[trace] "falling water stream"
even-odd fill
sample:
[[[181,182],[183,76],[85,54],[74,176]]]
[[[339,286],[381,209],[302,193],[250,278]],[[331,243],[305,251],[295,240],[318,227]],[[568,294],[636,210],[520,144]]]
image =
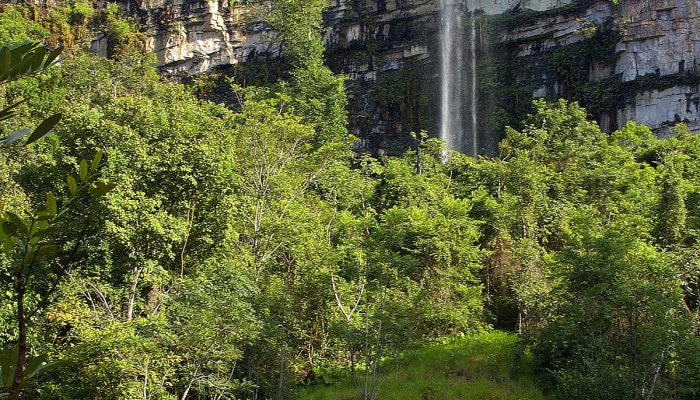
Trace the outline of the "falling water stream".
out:
[[[473,17],[465,22],[466,0],[440,0],[440,6],[439,18],[440,22],[439,33],[440,49],[440,121],[439,132],[440,138],[446,142],[448,150],[457,150],[474,156],[478,154],[477,78],[476,69],[476,28]]]
[[[478,155],[477,105],[477,92],[476,49],[476,24],[474,18],[470,18],[469,22],[470,26],[469,48],[470,50],[469,64],[471,73],[470,88],[470,102],[469,106],[471,114],[471,130],[469,134],[471,141],[471,155],[475,157]]]

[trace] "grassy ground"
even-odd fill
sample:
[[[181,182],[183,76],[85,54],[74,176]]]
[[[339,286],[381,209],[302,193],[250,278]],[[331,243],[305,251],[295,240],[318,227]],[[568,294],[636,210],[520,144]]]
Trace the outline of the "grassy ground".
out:
[[[466,400],[472,399],[487,400],[532,400],[545,398],[533,379],[531,360],[526,357],[522,360],[517,360],[516,339],[514,335],[502,332],[491,332],[472,336],[453,339],[446,343],[421,349],[408,355],[394,366],[387,367],[380,379],[379,400]],[[316,387],[302,391],[296,399],[303,400],[352,400],[361,399],[358,386],[348,382],[336,385]]]

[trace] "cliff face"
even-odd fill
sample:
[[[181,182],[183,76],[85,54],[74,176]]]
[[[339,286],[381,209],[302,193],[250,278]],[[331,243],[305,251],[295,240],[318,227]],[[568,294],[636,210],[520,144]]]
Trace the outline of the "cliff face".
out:
[[[181,74],[207,72],[216,67],[234,65],[242,62],[266,60],[279,57],[279,45],[276,41],[276,34],[264,21],[266,5],[258,1],[252,2],[236,0],[123,0],[118,3],[122,10],[134,18],[144,27],[148,38],[146,44],[147,49],[157,55],[162,71],[171,74]],[[99,37],[93,44],[93,49],[105,48],[104,39]]]
[[[573,89],[589,89],[590,93],[579,93],[578,99],[595,111],[604,129],[612,130],[631,120],[648,125],[663,135],[676,122],[686,122],[694,132],[700,129],[698,115],[700,72],[698,65],[700,57],[698,2],[681,0],[642,0],[621,2],[617,7],[607,2],[594,2],[584,7],[572,4],[537,15],[532,22],[523,24],[507,32],[500,41],[517,44],[517,57],[531,65],[547,64],[538,70],[520,75],[519,80],[532,83],[536,87],[533,93],[535,97],[568,97]],[[563,60],[551,58],[573,48],[578,43],[591,49],[597,46],[610,46],[596,54],[571,51],[569,56],[578,58],[579,67],[588,69],[587,73],[579,75],[588,82],[569,82],[558,66]],[[591,41],[590,35],[594,28],[607,35],[606,43],[601,43],[601,38]]]
[[[413,139],[406,133],[423,129],[434,130],[436,124],[437,72],[437,45],[436,2],[432,0],[396,0],[362,1],[332,0],[325,17],[327,28],[325,40],[328,51],[328,64],[334,71],[343,72],[350,78],[351,132],[361,139],[362,147],[372,149],[382,149],[395,153],[410,145]]]
[[[622,82],[633,83],[647,77],[657,77],[666,78],[635,92],[634,97],[618,110],[618,119],[622,121],[634,120],[655,128],[663,128],[674,122],[681,121],[687,122],[693,131],[700,131],[700,121],[698,111],[700,82],[698,78],[700,74],[700,20],[697,1],[673,0],[651,0],[621,8],[621,23],[625,23],[622,37],[616,48],[620,55],[615,66],[615,73],[621,75]]]
[[[650,0],[622,1],[617,6],[606,0],[469,0],[467,17],[479,25],[479,105],[482,110],[483,140],[493,150],[499,125],[510,122],[499,109],[512,113],[525,112],[531,97],[562,97],[582,101],[606,130],[613,130],[631,119],[650,126],[662,135],[676,122],[686,122],[694,132],[700,130],[700,41],[700,24],[697,1],[679,0]],[[424,129],[435,133],[438,107],[438,0],[330,0],[325,16],[328,63],[334,71],[346,73],[351,79],[348,86],[351,102],[351,131],[361,139],[362,148],[398,152],[413,142],[407,132]],[[164,71],[170,73],[204,72],[218,66],[278,58],[279,52],[275,33],[264,21],[266,3],[254,1],[230,3],[226,0],[193,1],[189,0],[130,0],[121,5],[147,27],[150,49],[156,53]]]

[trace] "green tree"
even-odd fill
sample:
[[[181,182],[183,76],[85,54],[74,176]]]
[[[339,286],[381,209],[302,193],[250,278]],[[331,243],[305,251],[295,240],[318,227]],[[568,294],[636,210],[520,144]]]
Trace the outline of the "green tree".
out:
[[[681,294],[678,270],[669,255],[659,251],[648,243],[648,236],[635,218],[622,218],[607,226],[592,225],[587,221],[577,227],[571,245],[553,261],[558,283],[554,289],[557,300],[557,307],[549,324],[539,334],[534,350],[542,367],[553,371],[560,394],[572,398],[629,399],[654,398],[653,392],[663,392],[668,381],[664,375],[680,341],[675,332],[681,324]]]

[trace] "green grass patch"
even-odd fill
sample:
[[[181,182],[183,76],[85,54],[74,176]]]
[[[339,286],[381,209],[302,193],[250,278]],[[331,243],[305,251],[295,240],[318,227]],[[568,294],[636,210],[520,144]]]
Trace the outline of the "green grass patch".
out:
[[[444,342],[417,350],[394,362],[387,362],[380,378],[379,400],[467,400],[471,399],[488,400],[533,400],[546,398],[534,380],[532,358],[528,355],[518,356],[516,335],[495,331],[476,335],[454,338]],[[336,385],[313,387],[300,392],[296,398],[300,400],[354,400],[362,398],[358,384],[347,381]]]

